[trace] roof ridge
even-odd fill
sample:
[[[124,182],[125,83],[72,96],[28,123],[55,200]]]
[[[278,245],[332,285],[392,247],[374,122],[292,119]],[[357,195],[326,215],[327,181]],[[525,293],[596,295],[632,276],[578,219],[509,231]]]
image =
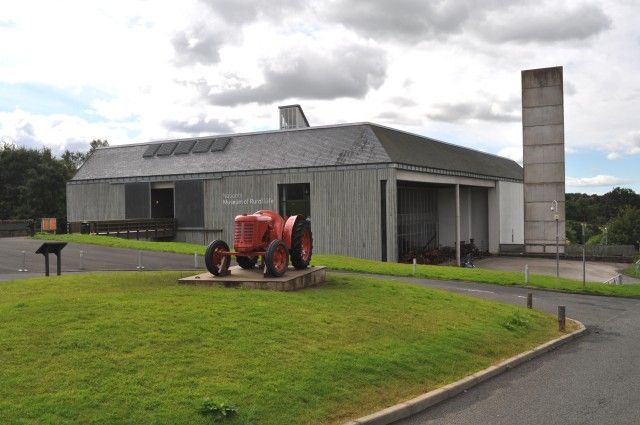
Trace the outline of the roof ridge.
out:
[[[406,134],[430,141],[459,148],[468,150],[502,159],[508,160],[516,163],[518,162],[508,158],[500,155],[461,145],[449,142],[444,141],[430,137],[411,132],[404,130],[391,127],[379,124],[373,123],[365,123],[370,125],[397,132]]]

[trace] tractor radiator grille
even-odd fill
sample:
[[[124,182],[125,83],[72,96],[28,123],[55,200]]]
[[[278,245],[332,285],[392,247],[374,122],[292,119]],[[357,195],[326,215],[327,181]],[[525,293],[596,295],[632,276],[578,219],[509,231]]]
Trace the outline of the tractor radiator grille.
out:
[[[250,222],[235,222],[235,231],[234,238],[235,244],[249,244],[249,245],[253,243],[253,239],[254,223]]]

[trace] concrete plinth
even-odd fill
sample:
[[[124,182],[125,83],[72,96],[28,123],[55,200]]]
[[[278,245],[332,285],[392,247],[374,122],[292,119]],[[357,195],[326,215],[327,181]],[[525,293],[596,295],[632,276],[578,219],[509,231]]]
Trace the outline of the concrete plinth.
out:
[[[191,284],[230,287],[239,287],[253,289],[264,289],[271,290],[290,291],[302,289],[323,284],[325,280],[326,268],[321,266],[310,267],[304,270],[288,269],[284,276],[280,277],[264,277],[261,269],[245,270],[238,266],[234,266],[229,269],[231,273],[227,276],[215,276],[208,272],[189,277],[179,279],[177,283],[184,284]]]

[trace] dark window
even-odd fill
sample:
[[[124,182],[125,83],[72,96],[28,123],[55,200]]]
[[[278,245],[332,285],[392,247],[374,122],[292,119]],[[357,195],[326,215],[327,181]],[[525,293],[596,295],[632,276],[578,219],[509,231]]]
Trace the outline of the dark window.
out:
[[[174,218],[174,190],[171,188],[164,188],[160,189],[151,189],[151,218]]]
[[[162,143],[156,154],[158,156],[167,156],[171,155],[179,143],[175,142],[171,142],[169,143]]]
[[[310,217],[310,183],[303,183],[301,184],[286,184],[278,185],[279,199],[279,213],[286,217],[301,214],[306,217]]]
[[[192,153],[204,153],[209,151],[213,142],[213,139],[201,139],[196,142],[196,143],[192,150]]]
[[[215,139],[212,145],[211,150],[212,152],[223,151],[231,140],[231,138],[219,138]]]
[[[151,144],[153,145],[149,145],[143,154],[143,157],[151,157],[155,156],[161,145],[159,144]]]
[[[179,142],[177,148],[176,147],[174,151],[174,155],[181,155],[188,154],[192,149],[195,144],[196,140],[185,140],[187,141],[183,141]]]

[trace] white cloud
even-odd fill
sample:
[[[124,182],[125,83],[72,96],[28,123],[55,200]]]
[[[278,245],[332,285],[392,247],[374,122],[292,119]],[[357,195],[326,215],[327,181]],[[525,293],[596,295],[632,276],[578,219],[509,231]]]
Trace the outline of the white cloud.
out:
[[[610,160],[618,160],[622,158],[622,155],[617,152],[611,152],[607,154],[607,159]]]
[[[497,153],[499,155],[511,159],[517,162],[522,166],[523,160],[523,151],[522,147],[516,147],[511,146],[500,149]]]
[[[570,187],[599,187],[620,185],[624,185],[629,184],[634,182],[629,179],[619,178],[614,176],[608,175],[597,175],[593,177],[583,177],[579,178],[571,177],[566,177],[566,185]]]

